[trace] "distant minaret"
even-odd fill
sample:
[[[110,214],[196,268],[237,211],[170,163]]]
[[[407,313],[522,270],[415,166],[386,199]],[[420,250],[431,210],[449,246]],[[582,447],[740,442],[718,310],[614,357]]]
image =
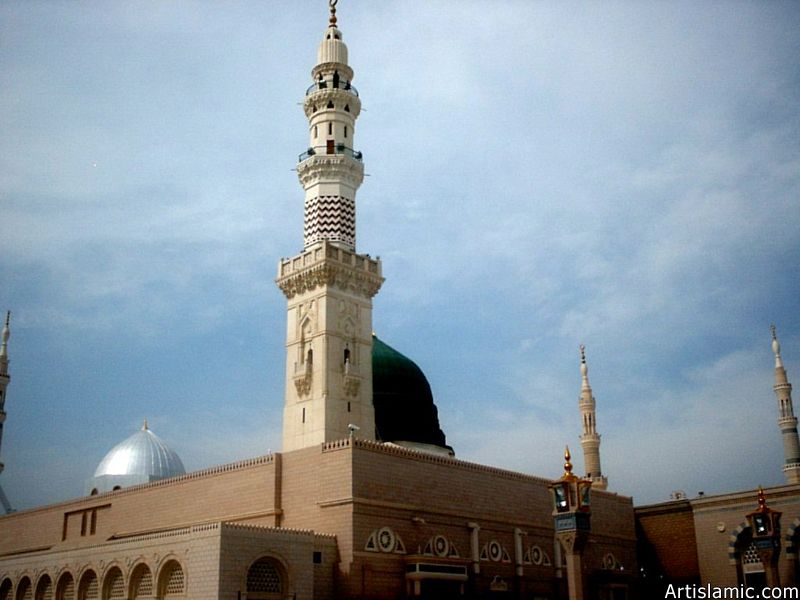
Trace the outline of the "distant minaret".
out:
[[[5,421],[6,415],[4,408],[6,396],[6,390],[10,380],[10,376],[8,372],[9,359],[8,358],[8,340],[10,336],[10,310],[7,313],[4,327],[2,331],[2,341],[0,345],[0,451],[2,446],[3,425]],[[0,485],[0,507],[6,513],[14,512],[13,511]],[[0,459],[0,473],[2,473],[5,464]]]
[[[594,488],[605,490],[608,483],[607,478],[602,475],[599,450],[601,437],[596,430],[596,422],[595,401],[588,378],[588,369],[585,356],[585,346],[580,345],[582,385],[579,403],[583,424],[583,433],[580,438],[583,449],[586,474],[586,478],[592,480]]]
[[[800,483],[800,440],[798,439],[797,420],[793,413],[793,405],[791,395],[792,386],[788,381],[780,353],[780,346],[776,333],[776,328],[772,324],[772,347],[775,357],[775,384],[773,388],[778,400],[779,415],[778,422],[783,439],[784,455],[784,461],[783,470],[788,483]]]
[[[375,440],[375,420],[372,396],[372,299],[383,283],[380,260],[356,252],[356,192],[363,180],[364,170],[361,153],[354,149],[355,123],[362,107],[358,94],[352,84],[353,70],[348,64],[348,51],[337,25],[336,0],[330,0],[330,20],[318,49],[317,62],[311,73],[313,84],[307,89],[303,107],[308,120],[309,148],[299,158],[297,173],[305,192],[304,249],[298,256],[281,260],[276,282],[288,300],[286,380],[283,431],[283,451],[289,451],[353,436]]]

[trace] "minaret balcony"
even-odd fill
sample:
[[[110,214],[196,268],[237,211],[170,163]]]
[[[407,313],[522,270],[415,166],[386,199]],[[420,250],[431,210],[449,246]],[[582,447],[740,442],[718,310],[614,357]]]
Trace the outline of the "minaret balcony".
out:
[[[333,89],[339,89],[357,97],[359,95],[357,90],[349,81],[337,80],[327,80],[319,81],[311,85],[306,91],[306,96],[307,96],[317,91]]]
[[[301,153],[298,158],[298,162],[302,162],[314,156],[321,155],[342,155],[350,157],[359,162],[363,162],[363,157],[362,152],[357,151],[342,144],[329,143],[327,146],[317,146],[308,148],[305,152]]]

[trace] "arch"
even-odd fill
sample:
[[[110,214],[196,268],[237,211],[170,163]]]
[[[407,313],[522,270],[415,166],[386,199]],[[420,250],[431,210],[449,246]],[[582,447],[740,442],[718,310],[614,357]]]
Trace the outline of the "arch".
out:
[[[171,558],[164,563],[160,570],[158,578],[157,593],[156,597],[160,600],[164,599],[179,598],[185,597],[186,591],[186,587],[185,574],[182,566],[176,559]]]
[[[122,571],[118,566],[112,566],[106,571],[103,581],[102,600],[121,600],[125,598],[125,590],[124,579]]]
[[[74,578],[70,572],[64,572],[58,579],[56,587],[56,600],[75,600],[76,594],[75,583]]]
[[[282,598],[287,586],[287,579],[285,567],[277,558],[269,556],[262,556],[249,565],[246,576],[246,600],[278,600]]]
[[[151,598],[154,594],[154,589],[152,572],[147,564],[140,563],[133,568],[130,576],[129,585],[129,596],[130,600],[136,600],[144,598]]]
[[[35,600],[53,600],[53,586],[51,577],[45,573],[39,579],[36,586],[35,596]]]
[[[33,600],[33,592],[30,578],[27,576],[23,576],[17,585],[16,594],[16,600]]]
[[[11,600],[12,598],[13,585],[11,580],[8,578],[4,578],[0,583],[0,600]]]
[[[99,583],[95,571],[88,569],[80,577],[78,589],[78,600],[99,600]]]

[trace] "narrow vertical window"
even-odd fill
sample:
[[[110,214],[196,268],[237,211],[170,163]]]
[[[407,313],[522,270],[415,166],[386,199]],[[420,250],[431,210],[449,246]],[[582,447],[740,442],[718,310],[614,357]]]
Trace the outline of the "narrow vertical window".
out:
[[[346,124],[344,127],[344,137],[347,138],[348,136],[348,128]]]
[[[318,136],[318,127],[316,124],[314,127],[314,138],[316,139]]]
[[[302,408],[302,423],[305,423],[305,417],[306,409],[304,408]]]
[[[333,134],[333,127],[332,123],[328,123],[328,134],[331,135]]]
[[[351,403],[349,400],[347,403],[347,412],[350,413],[351,411]]]

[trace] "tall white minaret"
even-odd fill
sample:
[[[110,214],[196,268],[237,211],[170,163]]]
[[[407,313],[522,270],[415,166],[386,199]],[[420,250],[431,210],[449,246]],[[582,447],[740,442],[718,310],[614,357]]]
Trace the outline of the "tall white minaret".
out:
[[[368,255],[356,253],[356,225],[355,194],[363,179],[362,154],[354,149],[355,123],[361,108],[359,96],[352,84],[353,71],[348,64],[348,52],[337,25],[336,0],[329,0],[330,20],[318,49],[317,62],[311,73],[313,83],[306,92],[304,110],[309,122],[309,149],[299,156],[297,172],[305,193],[304,250],[295,257],[281,260],[276,281],[288,300],[286,382],[283,430],[283,450],[288,451],[353,436],[375,440],[375,431],[371,368],[372,298],[382,286],[381,263]]]
[[[586,478],[592,480],[594,488],[605,490],[608,484],[607,478],[602,475],[599,449],[601,437],[596,431],[596,405],[588,377],[588,369],[585,354],[585,345],[580,345],[581,364],[580,368],[582,379],[581,392],[579,400],[579,406],[583,423],[583,433],[580,438],[584,454],[584,461],[586,473]]]
[[[8,311],[6,317],[5,324],[2,331],[0,346],[0,452],[2,449],[2,442],[3,428],[6,417],[6,413],[4,409],[6,396],[6,391],[10,380],[10,376],[8,372],[9,359],[8,358],[8,342],[10,335],[10,311]],[[6,514],[12,512],[12,508],[9,503],[0,485],[0,506]],[[0,453],[0,473],[2,473],[4,466]]]
[[[781,356],[779,343],[774,324],[771,328],[772,336],[772,349],[775,356],[775,384],[773,388],[778,400],[779,415],[778,422],[783,439],[784,455],[783,471],[788,483],[800,483],[800,442],[798,438],[797,419],[794,415],[791,394],[792,387],[788,380]]]

